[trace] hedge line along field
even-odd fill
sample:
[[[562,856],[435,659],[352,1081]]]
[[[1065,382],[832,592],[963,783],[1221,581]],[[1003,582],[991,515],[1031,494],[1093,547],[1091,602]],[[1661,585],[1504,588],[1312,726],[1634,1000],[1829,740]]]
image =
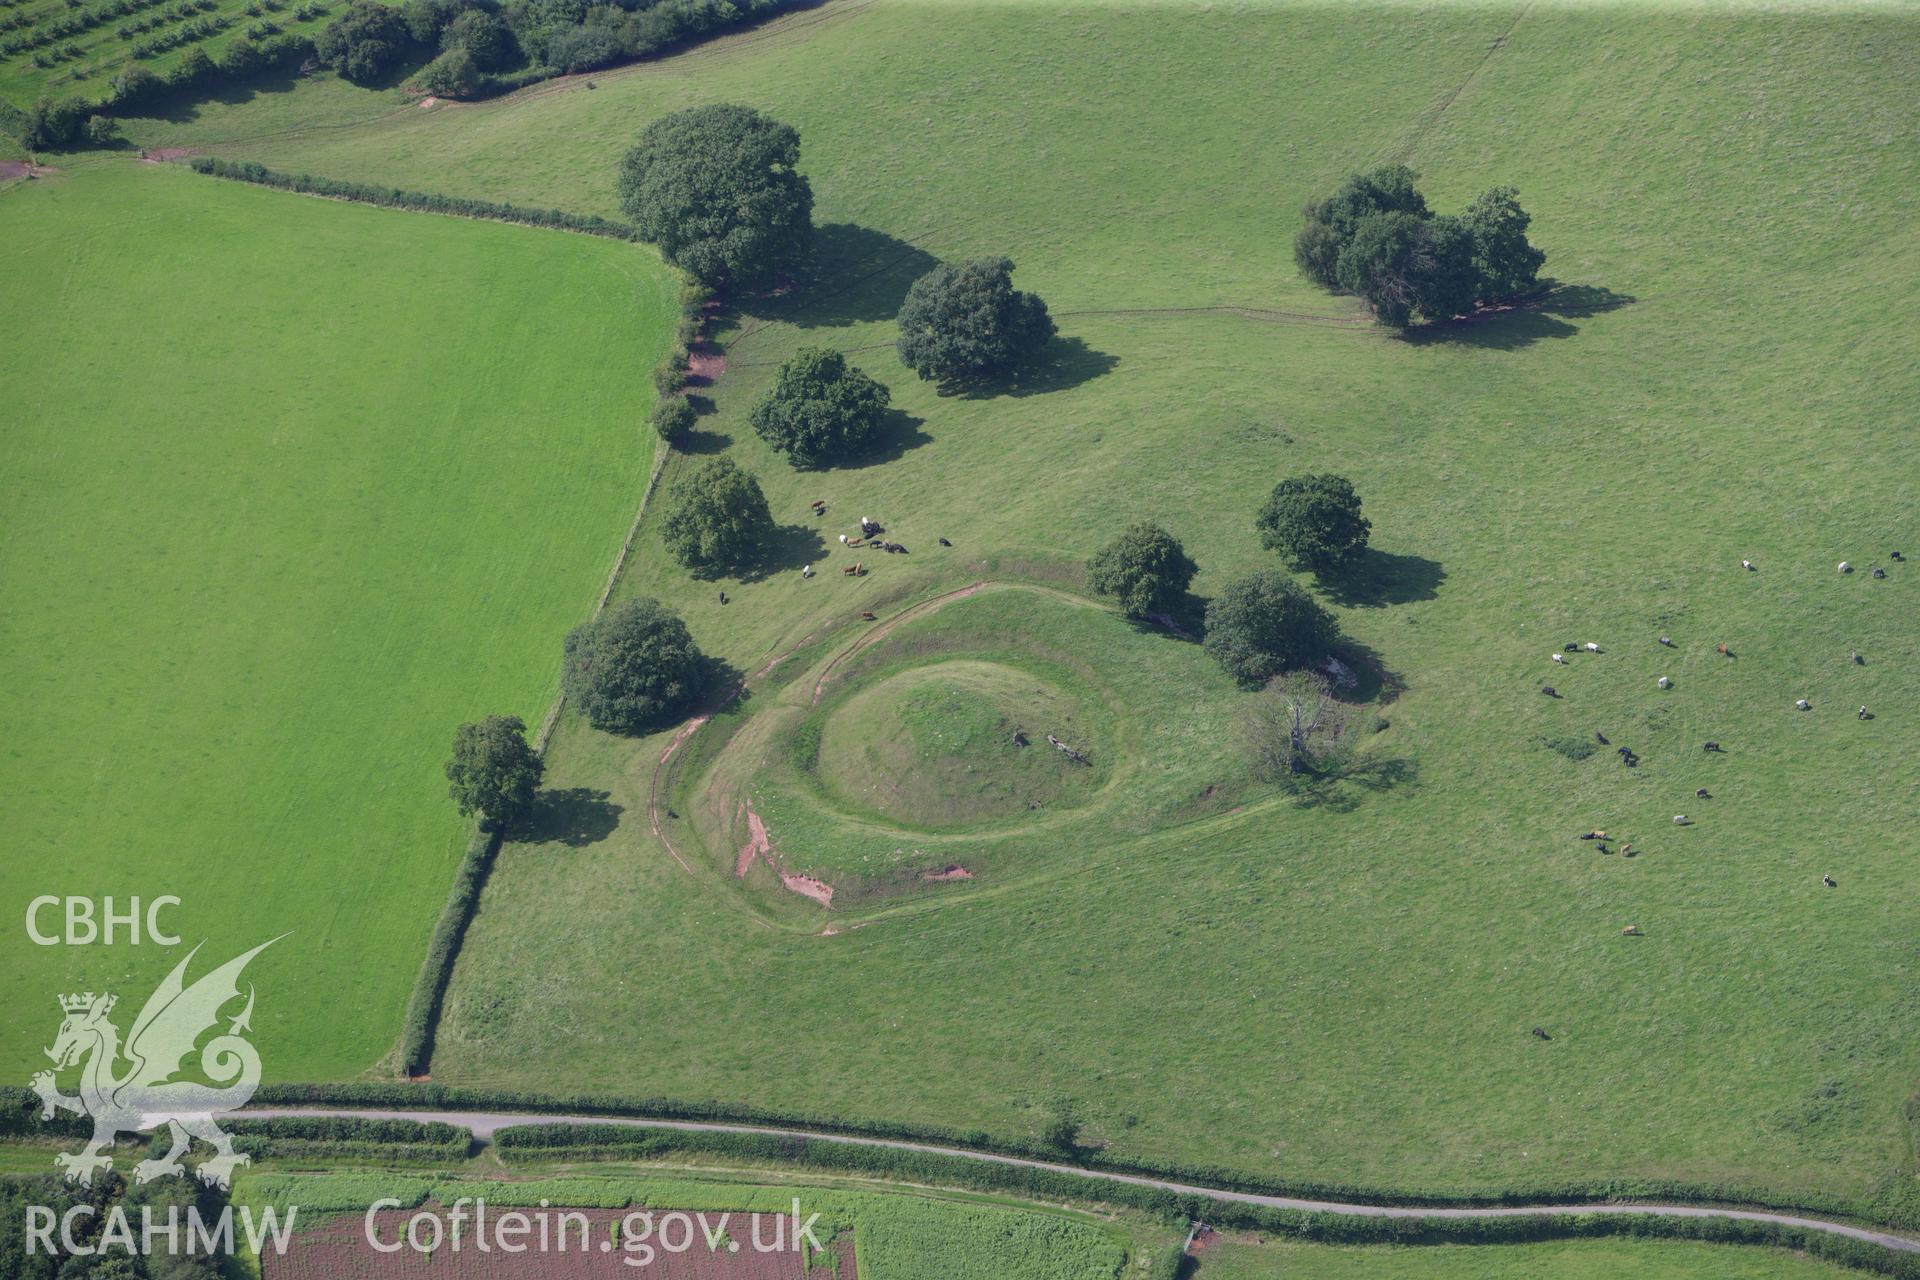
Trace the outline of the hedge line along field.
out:
[[[0,702],[13,736],[0,779],[11,800],[0,894],[12,923],[0,972],[0,1074],[24,1083],[59,1024],[58,992],[114,989],[128,1021],[185,948],[33,946],[21,922],[38,895],[181,897],[163,921],[189,946],[208,940],[194,973],[285,932],[247,971],[259,995],[252,1023],[269,1080],[355,1077],[386,1054],[468,827],[448,802],[441,766],[459,721],[507,711],[537,722],[556,692],[558,637],[593,606],[651,468],[648,371],[673,332],[678,287],[650,249],[562,233],[355,207],[216,181],[177,169],[116,160],[21,184],[0,195],[0,297],[12,322],[0,361],[10,429],[4,469],[10,532],[0,563],[12,604],[0,632],[8,678]]]
[[[1600,1280],[1627,1272],[1652,1280],[1682,1280],[1710,1276],[1726,1280],[1823,1280],[1860,1274],[1832,1263],[1777,1250],[1687,1242],[1595,1240],[1485,1247],[1340,1247],[1287,1242],[1217,1238],[1202,1250],[1193,1273],[1197,1280],[1439,1280],[1516,1280],[1546,1276],[1558,1280]]]
[[[506,850],[454,976],[433,1074],[445,1082],[745,1099],[767,1106],[1037,1135],[1061,1098],[1109,1153],[1372,1186],[1457,1192],[1648,1177],[1912,1207],[1920,1059],[1920,875],[1909,856],[1920,726],[1912,575],[1888,551],[1916,552],[1908,421],[1920,379],[1886,304],[1920,275],[1920,146],[1904,88],[1920,47],[1920,22],[1897,8],[1006,6],[918,5],[840,2],[679,58],[485,104],[403,113],[334,85],[128,128],[143,144],[204,146],[290,170],[612,215],[616,161],[647,120],[701,101],[749,102],[798,127],[824,245],[819,277],[773,302],[742,302],[695,446],[753,469],[820,576],[696,584],[669,565],[650,526],[619,591],[662,596],[743,673],[808,643],[713,731],[742,733],[785,681],[875,612],[989,576],[1076,588],[1076,564],[1130,518],[1160,519],[1202,564],[1198,594],[1263,564],[1250,515],[1282,475],[1333,470],[1353,478],[1375,527],[1370,590],[1328,601],[1400,688],[1369,751],[1408,763],[1396,786],[1099,848],[1085,875],[947,885],[869,915],[783,902],[774,931],[724,876],[688,876],[640,821],[665,738],[630,742],[563,725],[549,781],[591,800],[595,839]],[[1387,339],[1295,275],[1288,251],[1299,208],[1359,165],[1407,160],[1440,210],[1513,182],[1563,291],[1539,307],[1418,341]],[[1062,324],[1050,371],[1002,395],[942,397],[905,375],[888,348],[900,295],[935,259],[1007,252]],[[787,353],[826,342],[889,384],[904,419],[874,465],[799,475],[759,445],[747,415]],[[913,548],[854,584],[831,549],[861,513]],[[1554,749],[1599,732],[1639,753],[1640,768]],[[1625,833],[1643,856],[1606,859],[1572,837],[1594,826]],[[342,129],[286,132],[302,100],[332,120],[384,116]],[[1606,652],[1554,669],[1549,649],[1591,639]]]

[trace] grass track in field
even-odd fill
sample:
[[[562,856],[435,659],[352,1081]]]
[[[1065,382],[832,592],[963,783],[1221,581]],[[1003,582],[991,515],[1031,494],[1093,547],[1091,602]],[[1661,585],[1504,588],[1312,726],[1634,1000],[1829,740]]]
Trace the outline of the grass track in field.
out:
[[[269,1080],[355,1076],[386,1052],[467,828],[447,799],[440,769],[456,723],[496,710],[537,722],[554,694],[561,636],[589,609],[626,528],[650,465],[647,373],[676,320],[675,284],[649,250],[562,233],[352,207],[117,160],[0,193],[0,309],[10,319],[0,364],[7,408],[4,695],[11,740],[0,781],[10,800],[0,890],[10,924],[0,974],[0,1074],[23,1081],[58,1024],[56,992],[118,990],[126,1025],[177,954],[152,947],[39,948],[20,927],[30,897],[179,894],[185,904],[166,920],[189,944],[209,939],[202,966],[292,929],[249,973],[261,993],[254,1020]]]
[[[614,162],[645,121],[698,101],[748,101],[800,126],[834,276],[856,286],[741,316],[700,447],[729,450],[762,475],[780,518],[799,522],[812,498],[886,519],[917,552],[848,591],[833,570],[739,585],[725,609],[643,541],[621,590],[683,602],[697,636],[745,669],[889,596],[978,578],[989,560],[1069,567],[1131,517],[1161,518],[1202,562],[1201,594],[1264,560],[1247,515],[1281,474],[1337,469],[1367,496],[1385,589],[1341,604],[1343,626],[1405,680],[1390,734],[1421,780],[1350,813],[1301,812],[1125,856],[1129,873],[991,895],[822,940],[771,937],[685,876],[629,817],[597,844],[508,850],[454,981],[437,1076],[534,1088],[611,1087],[1030,1133],[1062,1092],[1117,1153],[1224,1164],[1284,1176],[1465,1189],[1613,1175],[1756,1183],[1782,1194],[1909,1196],[1920,1157],[1904,1107],[1920,1085],[1920,876],[1913,861],[1920,727],[1915,578],[1833,574],[1919,544],[1910,420],[1920,378],[1892,303],[1920,280],[1920,144],[1906,86],[1920,53],[1920,22],[1897,10],[1584,7],[978,7],[869,3],[805,29],[515,100],[288,135],[294,101],[135,127],[143,142],[224,146],[283,168],[609,213]],[[1286,254],[1299,205],[1363,162],[1406,158],[1443,211],[1497,182],[1516,182],[1569,300],[1435,342],[1398,343],[1340,324],[1352,309],[1299,281]],[[1069,338],[1042,395],[942,399],[904,375],[885,346],[901,290],[932,258],[1010,252]],[[745,415],[786,353],[821,340],[855,351],[912,420],[885,466],[797,477],[752,438]],[[661,740],[627,744],[567,726],[555,747],[556,779],[639,813]],[[1641,753],[1632,773],[1603,753],[1576,765],[1541,744],[1600,730]],[[1605,860],[1570,838],[1593,825],[1626,832],[1645,856]],[[1609,651],[1559,672],[1546,651],[1591,638]],[[940,534],[956,541],[951,567],[919,553]]]

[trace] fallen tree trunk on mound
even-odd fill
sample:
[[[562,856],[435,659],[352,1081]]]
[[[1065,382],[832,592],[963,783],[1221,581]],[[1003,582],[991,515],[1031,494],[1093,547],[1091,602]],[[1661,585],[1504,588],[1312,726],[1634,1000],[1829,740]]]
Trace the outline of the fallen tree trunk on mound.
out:
[[[1090,761],[1087,756],[1064,743],[1052,734],[1047,734],[1047,742],[1068,756],[1074,762],[1085,765],[1090,765]]]

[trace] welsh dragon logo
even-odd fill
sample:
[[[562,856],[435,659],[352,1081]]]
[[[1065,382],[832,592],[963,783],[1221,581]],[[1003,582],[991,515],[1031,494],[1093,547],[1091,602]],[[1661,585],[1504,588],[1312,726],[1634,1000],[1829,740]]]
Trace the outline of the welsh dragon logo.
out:
[[[274,938],[186,986],[184,975],[200,946],[190,951],[146,1001],[122,1044],[119,1030],[109,1018],[118,997],[88,992],[59,998],[64,1017],[52,1048],[45,1050],[55,1069],[35,1073],[30,1085],[42,1100],[44,1120],[63,1110],[92,1118],[94,1129],[85,1151],[54,1156],[68,1181],[90,1186],[95,1171],[111,1168],[114,1159],[108,1152],[121,1132],[170,1129],[171,1148],[162,1158],[141,1160],[133,1170],[136,1184],[185,1172],[180,1160],[197,1137],[216,1152],[197,1167],[200,1179],[211,1185],[227,1188],[235,1168],[251,1159],[234,1151],[231,1138],[214,1119],[247,1103],[260,1082],[261,1064],[255,1047],[240,1034],[249,1030],[255,995],[249,984],[245,1007],[199,1049],[197,1073],[213,1083],[176,1079],[206,1031],[217,1030],[222,1009],[239,996],[240,973]],[[78,1097],[59,1093],[55,1074],[82,1063]]]

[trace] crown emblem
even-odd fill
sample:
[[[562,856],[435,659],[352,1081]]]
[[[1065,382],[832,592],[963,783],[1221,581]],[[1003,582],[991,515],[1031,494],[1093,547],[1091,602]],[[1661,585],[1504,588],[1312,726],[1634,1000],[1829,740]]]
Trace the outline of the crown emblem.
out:
[[[88,992],[59,996],[59,1002],[63,1010],[69,1014],[84,1012],[91,1008],[96,998],[96,993]],[[116,998],[108,995],[104,1000],[101,1010],[103,1014],[111,1010]]]

